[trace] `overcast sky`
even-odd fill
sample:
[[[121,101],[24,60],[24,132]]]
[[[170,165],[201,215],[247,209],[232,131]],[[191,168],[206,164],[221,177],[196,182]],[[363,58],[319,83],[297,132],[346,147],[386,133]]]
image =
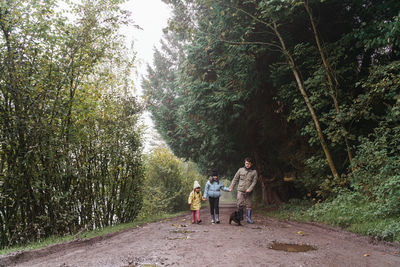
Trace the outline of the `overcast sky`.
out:
[[[133,49],[137,52],[136,65],[136,74],[134,75],[134,79],[136,94],[141,95],[141,77],[146,74],[146,70],[147,64],[152,65],[154,47],[160,47],[160,40],[163,34],[162,29],[166,27],[170,13],[170,8],[160,0],[130,0],[121,7],[132,12],[132,20],[143,29],[138,29],[134,27],[123,28],[123,34],[127,35],[128,43],[128,47],[133,40]],[[155,131],[149,114],[146,112],[143,116],[143,123],[148,127],[145,135],[144,150],[146,153],[151,149],[154,144],[160,144],[159,136],[154,134]]]
[[[161,36],[162,38],[162,29],[166,27],[170,13],[169,7],[160,0],[130,0],[121,7],[132,12],[132,18],[136,24],[140,26],[143,30],[132,27],[126,28],[122,31],[127,37],[129,42],[133,41],[134,43],[133,47],[137,54],[137,58],[136,65],[138,74],[135,78],[136,85],[139,95],[140,93],[140,77],[146,73],[146,64],[152,64],[153,53],[153,49],[155,46],[159,47]]]

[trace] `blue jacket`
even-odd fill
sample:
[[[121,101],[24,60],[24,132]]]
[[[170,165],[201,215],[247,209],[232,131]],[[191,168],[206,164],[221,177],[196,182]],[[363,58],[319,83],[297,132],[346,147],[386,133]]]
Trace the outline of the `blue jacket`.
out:
[[[221,190],[229,192],[229,188],[225,187],[223,183],[221,183],[218,179],[217,181],[213,180],[210,183],[210,179],[206,184],[204,192],[204,198],[211,197],[215,198],[219,198],[221,195],[220,189]]]

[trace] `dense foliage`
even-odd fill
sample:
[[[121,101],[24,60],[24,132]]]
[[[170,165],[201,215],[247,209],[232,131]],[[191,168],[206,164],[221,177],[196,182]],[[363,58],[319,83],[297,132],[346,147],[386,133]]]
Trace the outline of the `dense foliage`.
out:
[[[381,216],[393,217],[399,215],[399,192],[400,88],[400,2],[396,0],[373,1],[367,0],[324,1],[320,0],[217,0],[165,0],[172,8],[174,15],[165,31],[165,46],[156,52],[154,64],[144,82],[149,105],[157,128],[176,155],[193,160],[204,170],[214,167],[230,176],[240,165],[245,155],[255,158],[261,188],[266,189],[262,194],[271,194],[276,191],[275,197],[267,196],[263,201],[268,204],[293,196],[327,199],[344,194],[361,195],[379,207],[375,211]],[[285,178],[294,178],[289,186]]]
[[[203,187],[205,184],[205,178],[198,173],[194,164],[190,162],[183,162],[175,156],[167,149],[161,146],[161,147],[154,148],[148,156],[145,166],[146,166],[142,215],[144,216],[157,214],[170,213],[189,209],[188,208],[187,203],[189,194],[193,189],[194,180],[197,180]]]
[[[143,171],[141,155],[141,138],[138,121],[138,117],[142,109],[135,98],[128,95],[131,90],[130,73],[133,57],[127,54],[123,39],[116,34],[120,25],[127,22],[127,16],[118,7],[118,1],[86,1],[73,7],[68,19],[62,16],[53,0],[21,1],[7,0],[0,3],[0,202],[0,247],[17,244],[54,235],[73,233],[83,229],[91,229],[133,220],[139,212],[142,204],[142,191]]]

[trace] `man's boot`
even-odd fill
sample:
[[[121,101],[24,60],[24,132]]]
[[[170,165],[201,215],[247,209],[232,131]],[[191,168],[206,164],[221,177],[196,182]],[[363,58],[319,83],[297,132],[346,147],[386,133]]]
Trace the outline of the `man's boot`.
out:
[[[211,215],[211,223],[214,224],[215,222],[214,215]]]
[[[243,208],[239,208],[238,210],[241,222],[243,219]]]
[[[217,214],[215,215],[216,221],[216,223],[219,224],[220,223],[219,218],[219,214]]]
[[[255,222],[251,219],[251,209],[247,209],[246,211],[247,223],[252,224]]]

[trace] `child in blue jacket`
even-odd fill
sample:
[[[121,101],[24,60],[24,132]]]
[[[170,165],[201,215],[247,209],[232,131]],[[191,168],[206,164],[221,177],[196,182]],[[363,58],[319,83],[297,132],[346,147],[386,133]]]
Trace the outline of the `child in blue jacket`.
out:
[[[211,223],[220,223],[219,216],[219,199],[221,195],[220,189],[221,190],[229,192],[229,188],[225,187],[224,184],[219,181],[217,171],[213,170],[215,171],[212,171],[211,176],[209,180],[206,184],[204,192],[204,198],[203,196],[204,201],[208,196],[210,205],[211,220]],[[214,211],[215,213],[215,218],[214,215]]]

